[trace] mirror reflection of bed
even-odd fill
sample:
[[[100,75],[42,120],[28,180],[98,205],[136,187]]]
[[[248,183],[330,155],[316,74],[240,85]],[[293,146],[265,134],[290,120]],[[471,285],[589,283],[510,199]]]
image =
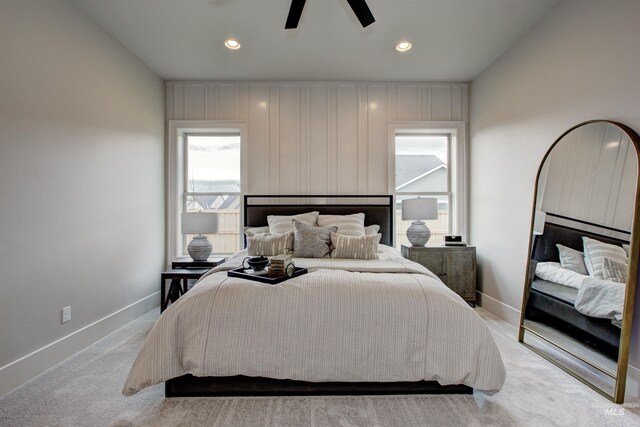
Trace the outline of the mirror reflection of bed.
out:
[[[610,297],[613,301],[620,296],[620,290],[624,288],[624,284],[611,281],[601,283],[604,288],[599,295],[579,294],[579,288],[566,285],[572,282],[554,281],[552,277],[560,277],[564,270],[560,261],[558,244],[583,253],[583,236],[602,242],[621,247],[629,241],[589,232],[576,228],[545,222],[544,233],[534,237],[534,246],[532,252],[532,264],[538,273],[532,276],[530,293],[525,313],[525,326],[550,338],[575,354],[603,368],[615,376],[616,371],[620,337],[620,321],[611,318],[590,316],[581,312],[582,308],[580,304],[586,298]],[[589,276],[577,273],[572,275],[564,274],[578,286],[585,280],[589,281]],[[552,214],[547,214],[547,221],[560,220]],[[565,222],[574,222],[576,227],[587,225],[578,221],[565,220]],[[623,300],[616,300],[621,310]],[[630,234],[627,232],[612,232],[616,234]],[[548,264],[548,268],[541,267],[544,263]]]
[[[631,270],[630,253],[634,237],[632,233],[635,217],[638,176],[637,135],[623,125],[606,121],[592,121],[573,127],[556,141],[541,164],[537,181],[529,262],[523,302],[520,341],[602,393],[615,400],[623,399],[629,346],[630,322],[624,322],[625,306],[632,314],[633,302],[624,300],[629,287],[635,285],[635,266]],[[622,330],[625,323],[628,330]]]

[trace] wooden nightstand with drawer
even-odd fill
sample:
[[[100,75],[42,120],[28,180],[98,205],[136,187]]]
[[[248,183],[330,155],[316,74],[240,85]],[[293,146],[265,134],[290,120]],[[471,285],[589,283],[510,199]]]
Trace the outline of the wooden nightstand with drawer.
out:
[[[419,247],[402,245],[401,250],[402,256],[408,259],[424,266],[435,274],[452,290],[463,298],[466,302],[475,307],[476,299],[476,249],[472,246],[427,246]]]

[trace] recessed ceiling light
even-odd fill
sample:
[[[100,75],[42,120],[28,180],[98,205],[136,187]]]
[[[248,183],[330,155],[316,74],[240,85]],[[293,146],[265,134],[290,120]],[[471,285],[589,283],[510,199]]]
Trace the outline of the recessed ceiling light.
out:
[[[398,43],[396,47],[396,50],[400,52],[405,52],[411,49],[412,45],[410,42],[406,41],[401,41],[403,42]]]
[[[233,39],[227,39],[224,43],[226,47],[230,49],[235,50],[239,49],[241,46],[239,42]]]

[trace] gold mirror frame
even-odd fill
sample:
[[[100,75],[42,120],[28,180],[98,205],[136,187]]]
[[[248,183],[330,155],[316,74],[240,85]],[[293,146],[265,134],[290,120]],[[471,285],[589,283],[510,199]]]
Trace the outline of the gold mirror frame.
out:
[[[640,170],[640,136],[631,128],[621,123],[608,120],[590,120],[574,126],[562,134],[550,147],[541,161],[536,177],[531,218],[531,227],[529,235],[529,245],[522,304],[519,328],[518,341],[533,351],[557,366],[572,376],[615,403],[623,403],[625,391],[632,327],[638,269],[638,262],[630,262],[640,258],[640,221],[638,217],[640,210],[640,171],[636,180],[636,185],[634,209],[634,217],[631,230],[628,278],[626,284],[622,323],[615,381],[614,394],[610,394],[581,375],[531,345],[524,342],[525,330],[546,342],[568,354],[575,356],[570,352],[525,326],[525,313],[529,291],[528,286],[531,263],[533,237],[533,231],[538,191],[538,182],[545,162],[556,145],[567,135],[578,128],[589,124],[604,123],[614,125],[626,134],[634,145],[638,166]],[[589,362],[578,357],[583,362],[589,364]]]

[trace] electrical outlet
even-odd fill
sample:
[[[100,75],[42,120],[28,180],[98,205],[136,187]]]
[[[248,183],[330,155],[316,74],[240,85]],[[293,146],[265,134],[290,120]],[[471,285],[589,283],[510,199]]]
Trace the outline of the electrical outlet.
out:
[[[62,323],[66,323],[70,321],[71,319],[71,307],[69,306],[62,308]]]

